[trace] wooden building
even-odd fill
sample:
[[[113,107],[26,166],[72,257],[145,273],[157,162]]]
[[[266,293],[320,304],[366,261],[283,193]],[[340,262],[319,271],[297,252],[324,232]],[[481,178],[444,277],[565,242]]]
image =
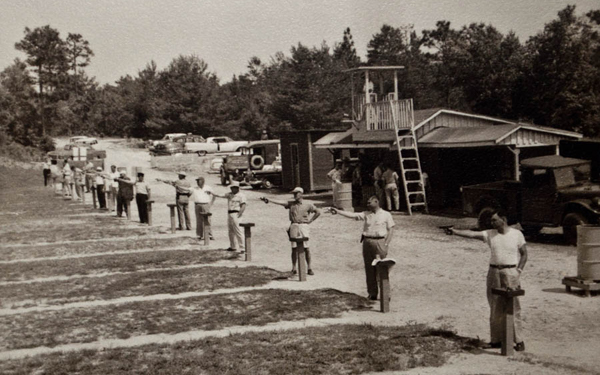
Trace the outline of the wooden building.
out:
[[[333,168],[335,152],[322,148],[318,149],[314,146],[314,142],[330,133],[336,133],[331,130],[307,130],[305,131],[289,131],[280,133],[281,147],[281,157],[283,176],[283,187],[290,190],[298,186],[302,187],[305,192],[317,192],[331,189],[331,183],[326,176],[329,171]]]

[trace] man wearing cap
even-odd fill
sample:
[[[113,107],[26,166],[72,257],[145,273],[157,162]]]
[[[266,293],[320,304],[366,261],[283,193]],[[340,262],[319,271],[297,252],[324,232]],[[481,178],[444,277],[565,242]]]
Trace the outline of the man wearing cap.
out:
[[[148,223],[148,219],[147,202],[150,198],[151,189],[148,185],[144,180],[144,173],[138,171],[137,176],[138,180],[135,184],[136,190],[136,195],[135,195],[140,221],[140,223]]]
[[[379,200],[376,196],[371,196],[367,203],[368,211],[357,213],[349,212],[333,208],[329,209],[332,214],[339,214],[345,217],[364,221],[364,225],[361,240],[363,244],[363,254],[368,294],[369,300],[376,300],[378,295],[377,275],[375,266],[371,265],[373,261],[378,258],[382,259],[387,257],[389,245],[393,235],[395,223],[390,213],[381,208]]]
[[[135,181],[131,181],[131,179],[126,175],[126,171],[121,171],[119,178],[115,179],[118,184],[117,203],[117,216],[121,218],[124,210],[126,214],[126,217],[130,218],[130,205],[133,198],[133,186],[135,185]]]
[[[228,251],[238,251],[238,249],[244,250],[243,236],[241,228],[239,226],[239,220],[242,216],[246,207],[246,196],[242,193],[239,192],[240,186],[238,181],[232,181],[230,187],[231,192],[224,195],[212,194],[216,197],[228,199],[228,229],[230,244]]]
[[[158,180],[171,185],[175,187],[176,193],[176,201],[178,213],[179,225],[179,230],[184,230],[184,218],[186,227],[185,225],[186,230],[191,230],[191,224],[189,212],[189,198],[191,194],[191,184],[186,179],[187,175],[185,171],[179,171],[178,174],[178,180],[174,181]]]
[[[104,192],[105,184],[105,180],[102,174],[102,167],[97,167],[93,182],[93,186],[95,186],[98,202],[100,209],[106,209],[105,190]]]
[[[212,233],[210,216],[206,216],[206,220],[204,224],[208,226],[209,233],[203,233],[204,227],[203,223],[204,217],[202,214],[209,213],[212,205],[215,199],[212,188],[205,184],[205,177],[198,177],[196,180],[198,186],[192,188],[190,200],[195,203],[196,229],[196,234],[199,239],[203,239],[205,235],[208,235],[211,240],[214,240]]]
[[[292,190],[294,196],[294,200],[286,202],[270,199],[263,197],[260,199],[267,203],[271,202],[284,207],[289,210],[289,218],[291,223],[288,232],[290,239],[299,238],[310,238],[309,225],[317,219],[321,213],[319,209],[312,203],[307,203],[303,201],[303,188],[297,187]],[[304,241],[304,245],[307,265],[307,271],[308,275],[314,275],[311,266],[311,259],[308,241]],[[291,241],[292,251],[292,275],[297,273],[296,267],[298,258],[296,249],[297,243]]]

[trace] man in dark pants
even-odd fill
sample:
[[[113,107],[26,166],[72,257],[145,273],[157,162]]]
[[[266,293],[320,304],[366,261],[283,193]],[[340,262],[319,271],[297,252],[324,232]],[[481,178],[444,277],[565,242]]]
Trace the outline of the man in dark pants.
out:
[[[371,196],[367,203],[368,211],[358,213],[348,212],[334,208],[329,208],[332,214],[339,214],[345,217],[365,221],[361,239],[363,244],[363,255],[368,293],[369,300],[376,300],[378,295],[378,290],[376,268],[371,264],[377,258],[382,259],[387,257],[389,245],[393,235],[395,223],[390,213],[381,208],[379,200],[376,196]]]
[[[120,177],[116,181],[118,182],[117,205],[117,216],[121,218],[124,210],[128,219],[130,215],[130,206],[133,199],[133,187],[135,184],[135,182],[130,180],[130,178],[126,176],[126,172],[120,172]]]
[[[191,185],[186,179],[186,171],[182,171],[178,173],[178,180],[174,181],[167,181],[159,179],[157,180],[174,186],[176,190],[176,201],[178,213],[179,223],[179,230],[184,230],[184,220],[185,218],[186,229],[191,231],[191,224],[189,212],[189,198],[191,194]]]
[[[137,175],[138,179],[135,185],[136,187],[136,203],[140,219],[140,223],[148,223],[148,219],[147,202],[150,198],[150,194],[151,192],[150,188],[146,182],[144,182],[144,173],[139,172]]]

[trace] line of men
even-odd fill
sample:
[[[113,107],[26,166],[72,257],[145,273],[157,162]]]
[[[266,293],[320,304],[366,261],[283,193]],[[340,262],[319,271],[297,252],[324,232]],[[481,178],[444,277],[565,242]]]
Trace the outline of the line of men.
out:
[[[520,277],[527,262],[527,248],[523,234],[518,230],[508,226],[506,215],[500,211],[494,211],[491,222],[493,229],[483,231],[461,230],[451,228],[447,229],[448,234],[453,234],[463,237],[481,240],[486,243],[490,250],[490,258],[486,286],[487,301],[490,307],[490,342],[485,346],[489,348],[500,348],[503,334],[504,312],[506,310],[505,299],[492,293],[492,288],[520,289]],[[377,271],[372,262],[376,259],[383,259],[388,256],[390,243],[393,237],[395,225],[392,215],[380,207],[380,199],[376,196],[371,196],[367,203],[367,211],[355,213],[337,209],[333,207],[329,208],[329,213],[364,222],[363,229],[361,234],[362,250],[368,295],[368,299],[377,301],[379,292]],[[288,231],[289,239],[310,238],[309,225],[321,215],[320,210],[310,203],[304,202],[302,188],[298,187],[292,190],[294,197],[293,201],[270,200],[265,197],[260,198],[266,203],[272,202],[289,210],[290,227]],[[514,307],[515,321],[513,328],[515,351],[525,351],[525,345],[520,333],[520,305],[517,297]],[[308,275],[313,275],[308,241],[304,241]],[[292,274],[296,274],[297,255],[296,250],[296,243],[292,241]]]
[[[215,240],[211,230],[207,233],[203,232],[204,228],[211,228],[211,221],[210,215],[206,216],[204,214],[211,213],[211,208],[214,202],[215,198],[220,198],[227,199],[227,218],[228,232],[230,244],[228,251],[245,251],[243,233],[239,223],[246,208],[247,199],[245,194],[241,193],[239,182],[233,181],[230,185],[230,192],[222,195],[216,193],[210,186],[206,185],[204,177],[197,177],[196,182],[197,186],[193,187],[187,179],[187,174],[184,170],[178,173],[178,179],[173,181],[157,179],[157,180],[173,186],[176,192],[176,203],[179,225],[178,230],[191,230],[191,223],[189,211],[189,205],[193,202],[196,216],[196,234],[199,240],[208,235],[211,240]]]

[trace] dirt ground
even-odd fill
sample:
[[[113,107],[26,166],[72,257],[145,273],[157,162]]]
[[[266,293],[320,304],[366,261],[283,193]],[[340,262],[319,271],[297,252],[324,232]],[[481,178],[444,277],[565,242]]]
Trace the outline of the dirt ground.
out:
[[[375,305],[372,312],[348,313],[340,321],[354,323],[361,322],[384,325],[402,325],[413,322],[454,329],[461,336],[489,340],[488,309],[485,293],[485,283],[489,253],[486,245],[477,241],[445,235],[437,226],[452,224],[466,229],[474,224],[473,219],[425,215],[394,215],[396,231],[388,256],[397,260],[397,265],[391,270],[391,313],[381,314]],[[448,373],[489,374],[534,373],[600,373],[600,296],[584,297],[577,294],[567,294],[561,283],[563,276],[576,276],[577,256],[576,247],[560,245],[557,232],[549,231],[535,241],[528,242],[529,260],[522,276],[522,286],[527,294],[521,299],[523,327],[526,350],[509,359],[491,351],[484,351],[479,355],[460,355],[441,368],[414,369],[411,373],[444,374]],[[306,288],[333,288],[366,296],[363,264],[359,240],[362,223],[324,213],[311,227],[311,250],[315,275],[308,278]],[[277,190],[269,191],[241,188],[248,199],[248,205],[242,221],[255,223],[252,233],[253,265],[270,267],[282,271],[291,270],[290,247],[285,230],[289,224],[287,211],[279,206],[264,203],[257,198],[264,196],[286,199],[292,195]],[[163,228],[166,236],[193,236],[195,232],[183,231],[174,235],[166,233],[170,225],[169,211],[165,204],[175,202],[174,188],[155,179],[176,179],[176,173],[150,168],[150,156],[146,150],[125,147],[123,140],[101,140],[98,148],[107,150],[107,168],[111,165],[142,168],[150,185],[155,202],[153,210],[154,225]],[[218,198],[213,209],[213,232],[216,238],[210,248],[227,248],[226,201]],[[217,175],[205,173],[211,157],[199,157],[188,178],[193,182],[197,174],[206,177],[207,183],[220,193],[228,192],[228,188],[221,186]],[[326,199],[313,202],[322,206],[329,204]],[[134,202],[132,221],[138,221]],[[192,211],[192,221],[195,226],[195,218]]]

